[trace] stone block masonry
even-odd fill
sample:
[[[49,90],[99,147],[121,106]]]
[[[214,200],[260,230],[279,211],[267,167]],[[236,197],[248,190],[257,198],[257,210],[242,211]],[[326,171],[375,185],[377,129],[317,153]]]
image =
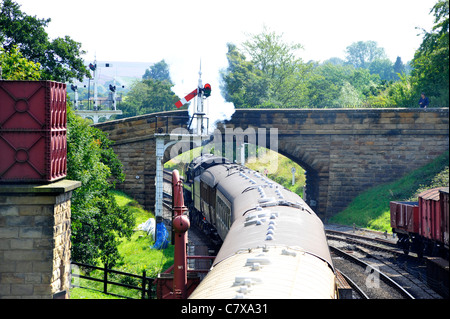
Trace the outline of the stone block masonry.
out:
[[[72,191],[81,185],[80,182],[65,180],[45,185],[13,184],[0,184],[0,299],[50,299],[56,297],[68,298],[70,285],[71,213],[70,207]]]

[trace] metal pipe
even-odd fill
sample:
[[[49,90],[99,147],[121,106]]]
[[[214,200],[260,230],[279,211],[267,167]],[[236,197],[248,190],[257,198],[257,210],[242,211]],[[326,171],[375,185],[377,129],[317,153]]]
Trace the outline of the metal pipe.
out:
[[[180,178],[178,170],[174,170],[172,173],[172,183],[173,213],[173,226],[175,233],[174,262],[173,299],[187,299],[187,254],[186,250],[187,238],[187,231],[190,226],[189,218],[185,214],[187,208],[184,204],[182,180]]]

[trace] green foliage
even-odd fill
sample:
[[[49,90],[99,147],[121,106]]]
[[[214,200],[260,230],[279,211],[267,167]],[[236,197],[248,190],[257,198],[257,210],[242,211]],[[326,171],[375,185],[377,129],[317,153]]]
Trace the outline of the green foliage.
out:
[[[375,41],[359,41],[353,43],[346,48],[346,58],[348,62],[356,68],[368,68],[370,64],[377,60],[382,60],[386,58],[386,55],[383,48],[379,48]]]
[[[224,97],[227,102],[233,102],[236,108],[249,107],[255,107],[264,103],[264,102],[268,97],[268,82],[264,80],[262,71],[256,68],[253,63],[246,61],[245,57],[237,48],[234,44],[228,43],[228,49],[227,58],[229,65],[227,69],[221,72],[222,81],[223,81],[221,88],[223,92]]]
[[[421,92],[425,92],[430,98],[430,105],[445,106],[449,105],[449,0],[439,0],[432,9],[430,13],[434,13],[435,19],[435,24],[431,32],[424,32],[424,36],[422,44],[416,52],[412,63],[413,69],[412,73],[414,88],[414,95],[418,98]]]
[[[123,113],[123,114],[116,118],[123,118],[157,112],[169,111],[174,109],[174,104],[180,99],[172,90],[173,84],[170,77],[169,65],[163,60],[154,64],[147,69],[141,81],[135,81],[120,107]],[[187,109],[187,104],[180,109]]]
[[[449,153],[448,151],[443,154],[428,164],[420,168],[415,170],[398,180],[393,182],[375,187],[361,194],[354,199],[345,210],[330,218],[329,222],[348,225],[354,225],[361,227],[384,231],[391,231],[390,222],[390,210],[389,205],[390,201],[413,201],[417,200],[417,195],[422,191],[431,188],[449,186],[448,172],[449,168]]]
[[[170,267],[173,263],[174,249],[173,244],[164,250],[151,249],[154,243],[151,236],[149,236],[143,231],[135,230],[130,237],[116,238],[119,243],[118,250],[122,258],[115,265],[113,269],[119,271],[125,272],[138,275],[142,275],[144,270],[146,271],[146,276],[152,278],[156,278],[158,274]],[[134,200],[126,194],[119,191],[110,191],[109,193],[113,195],[120,208],[124,209],[128,209],[135,219],[134,228],[155,216],[150,212],[145,210]],[[91,289],[103,291],[103,284],[80,279],[80,284],[84,287],[91,288],[88,290],[79,288],[71,289],[71,299],[109,299],[111,295],[105,295],[101,293],[92,291]],[[108,292],[136,299],[141,298],[141,292],[136,290],[131,290],[112,285],[108,285]],[[141,286],[141,282],[136,279],[119,275],[110,274],[109,277],[113,281],[136,286]],[[103,272],[96,270],[90,273],[89,276],[103,280]]]
[[[386,58],[384,59],[377,59],[375,60],[371,63],[370,64],[368,68],[371,74],[378,74],[381,80],[385,80],[389,81],[394,79],[395,77],[394,70],[394,66],[392,62],[388,59]]]
[[[90,73],[84,65],[81,55],[85,53],[81,48],[81,44],[73,40],[67,36],[50,41],[48,35],[45,30],[51,20],[49,19],[40,19],[35,16],[29,16],[20,10],[20,5],[11,0],[2,0],[0,3],[0,41],[1,45],[6,52],[12,52],[16,46],[22,54],[24,58],[40,66],[42,74],[41,79],[65,82],[75,78],[81,81],[84,76],[90,77]]]
[[[164,59],[159,62],[152,65],[150,68],[145,71],[145,73],[142,78],[145,80],[151,79],[161,81],[167,81],[171,84],[173,84],[172,79],[171,81],[169,66],[165,61]]]
[[[150,113],[166,111],[174,109],[174,104],[180,99],[172,90],[173,84],[167,80],[161,81],[150,78],[150,79],[135,82],[132,86],[130,91],[121,106],[123,114],[117,118],[123,118],[133,116],[142,115]],[[187,109],[187,106],[182,107]]]
[[[396,105],[399,107],[411,107],[413,104],[413,98],[411,85],[410,81],[410,77],[405,75],[400,75],[400,79],[396,82],[391,85],[387,90],[388,95],[392,105]]]
[[[386,59],[382,48],[378,48],[375,42],[358,42],[348,48],[351,52],[347,63],[339,59],[331,59],[322,64],[310,62],[306,64],[296,56],[296,52],[301,48],[301,44],[288,44],[283,41],[282,36],[269,31],[265,28],[261,34],[250,35],[248,40],[243,43],[240,50],[235,44],[228,44],[228,51],[227,56],[229,67],[221,72],[222,82],[221,88],[226,101],[234,103],[236,108],[257,107],[323,107],[357,107],[365,105],[368,100],[381,94],[385,87],[385,81],[394,79],[394,64]],[[359,58],[360,62],[356,68],[350,62]],[[245,59],[247,54],[251,60]]]
[[[122,298],[106,294],[103,293],[97,290],[86,289],[82,288],[71,288],[70,291],[70,299],[125,299],[123,298]],[[87,280],[85,284],[84,281],[86,280],[81,279],[80,282],[82,282],[83,287],[89,286],[88,285]]]
[[[221,72],[223,94],[226,101],[233,102],[236,107],[293,107],[302,102],[305,85],[304,77],[312,66],[303,63],[301,59],[296,56],[296,51],[301,48],[301,44],[289,44],[284,42],[281,36],[265,28],[260,34],[250,35],[248,40],[243,43],[241,51],[233,44],[228,44],[228,51],[227,56],[229,67]],[[246,60],[245,53],[250,57],[250,61]]]
[[[398,80],[403,75],[407,73],[406,67],[403,63],[400,57],[397,57],[396,61],[393,68],[394,68],[394,80]]]
[[[154,243],[152,237],[147,235],[144,231],[134,231],[130,238],[125,237],[120,239],[120,244],[118,248],[120,253],[123,258],[120,262],[118,262],[115,269],[121,271],[138,274],[142,274],[142,270],[146,270],[147,276],[156,278],[159,273],[167,269],[173,262],[173,247],[171,244],[166,250],[161,250],[151,249]],[[112,193],[121,208],[127,208],[133,215],[135,219],[134,228],[155,216],[150,212],[145,210],[134,200],[122,192],[114,191]]]
[[[334,57],[321,64],[316,62],[303,63],[296,53],[301,48],[301,44],[289,44],[284,42],[281,36],[265,28],[260,34],[252,35],[239,47],[233,44],[228,44],[228,68],[221,71],[222,82],[221,87],[222,93],[226,101],[234,103],[236,108],[259,107],[271,108],[288,107],[309,107],[313,108],[338,107],[416,107],[422,90],[431,98],[430,107],[447,107],[449,103],[449,78],[448,67],[449,63],[448,20],[449,0],[439,0],[431,11],[435,16],[435,25],[431,32],[425,32],[422,46],[417,50],[413,61],[405,66],[399,56],[394,63],[387,59],[384,49],[379,47],[375,41],[357,41],[348,46],[346,50],[346,61]]]
[[[68,160],[68,178],[82,182],[82,187],[74,191],[72,199],[72,257],[74,261],[90,264],[96,264],[98,260],[113,266],[120,258],[117,247],[119,243],[116,236],[130,237],[135,220],[128,210],[118,206],[113,196],[108,192],[114,185],[109,179],[122,181],[124,176],[121,170],[121,165],[110,148],[110,143],[107,139],[105,134],[97,129],[92,127],[83,119],[75,115],[69,107],[68,112]]]
[[[42,73],[40,69],[40,64],[29,61],[25,58],[16,46],[13,46],[9,52],[2,48],[0,48],[0,66],[2,70],[2,79],[7,80],[40,80],[42,76]]]

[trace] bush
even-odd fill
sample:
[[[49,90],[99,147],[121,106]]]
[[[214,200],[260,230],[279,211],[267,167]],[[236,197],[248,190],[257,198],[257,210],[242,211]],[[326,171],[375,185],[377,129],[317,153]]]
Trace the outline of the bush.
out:
[[[68,179],[82,181],[82,186],[73,192],[72,201],[72,259],[77,262],[95,265],[100,261],[111,266],[115,264],[120,258],[117,248],[119,243],[115,236],[130,237],[134,224],[133,216],[128,209],[119,207],[113,195],[108,192],[114,185],[116,181],[122,181],[124,177],[121,168],[121,164],[110,147],[111,143],[103,132],[88,125],[87,121],[75,115],[69,107],[68,112],[68,131],[67,135],[68,155],[67,159],[68,171]]]

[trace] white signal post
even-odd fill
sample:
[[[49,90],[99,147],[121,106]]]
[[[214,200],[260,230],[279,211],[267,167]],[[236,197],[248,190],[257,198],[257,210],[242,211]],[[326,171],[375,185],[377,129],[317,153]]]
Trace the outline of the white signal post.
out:
[[[75,92],[76,109],[75,113],[80,116],[84,118],[91,118],[94,123],[98,123],[99,119],[105,117],[103,118],[109,119],[113,115],[118,115],[122,114],[122,110],[117,110],[116,105],[116,93],[115,88],[112,94],[112,99],[113,101],[112,106],[112,110],[100,108],[98,97],[98,85],[99,75],[98,68],[100,67],[109,68],[114,66],[110,63],[105,63],[97,64],[97,61],[95,57],[94,63],[89,66],[93,72],[94,82],[94,101],[93,99],[94,106],[94,110],[80,110],[78,106],[78,93],[76,89]],[[115,86],[115,79],[114,77],[114,88]],[[90,97],[88,102],[90,104]]]
[[[156,165],[155,188],[155,209],[156,229],[155,240],[156,242],[154,248],[160,249],[160,243],[162,242],[158,230],[164,227],[163,220],[163,161],[164,153],[167,148],[178,142],[178,139],[167,142],[165,140],[169,135],[172,140],[175,137],[186,137],[186,134],[180,134],[167,132],[160,134],[155,132],[156,142]],[[187,134],[189,137],[194,139],[194,143],[201,142],[202,137],[205,138],[209,138],[208,131],[208,122],[204,126],[204,121],[208,119],[204,109],[204,101],[210,94],[211,88],[209,84],[203,85],[201,77],[202,73],[200,64],[198,87],[179,101],[175,103],[175,107],[179,108],[187,103],[195,97],[197,97],[194,107],[194,113],[190,121],[192,124],[193,119],[197,119],[196,128],[192,134]],[[207,92],[205,94],[205,88]]]
[[[208,121],[205,125],[204,121],[207,120],[206,113],[204,107],[204,101],[209,95],[212,87],[208,84],[203,85],[201,77],[202,74],[201,69],[201,63],[200,65],[199,78],[198,83],[198,87],[179,101],[175,103],[176,107],[179,108],[187,103],[195,97],[197,97],[196,102],[193,107],[194,114],[191,120],[191,124],[194,119],[196,120],[196,130],[193,132],[198,136],[208,136]],[[205,89],[207,89],[209,93],[205,93]]]
[[[193,115],[197,115],[197,135],[203,135],[203,118],[205,114],[204,112],[203,101],[203,86],[201,76],[202,75],[201,68],[201,63],[200,65],[199,78],[198,82],[198,86],[197,103],[197,110],[195,114]]]

